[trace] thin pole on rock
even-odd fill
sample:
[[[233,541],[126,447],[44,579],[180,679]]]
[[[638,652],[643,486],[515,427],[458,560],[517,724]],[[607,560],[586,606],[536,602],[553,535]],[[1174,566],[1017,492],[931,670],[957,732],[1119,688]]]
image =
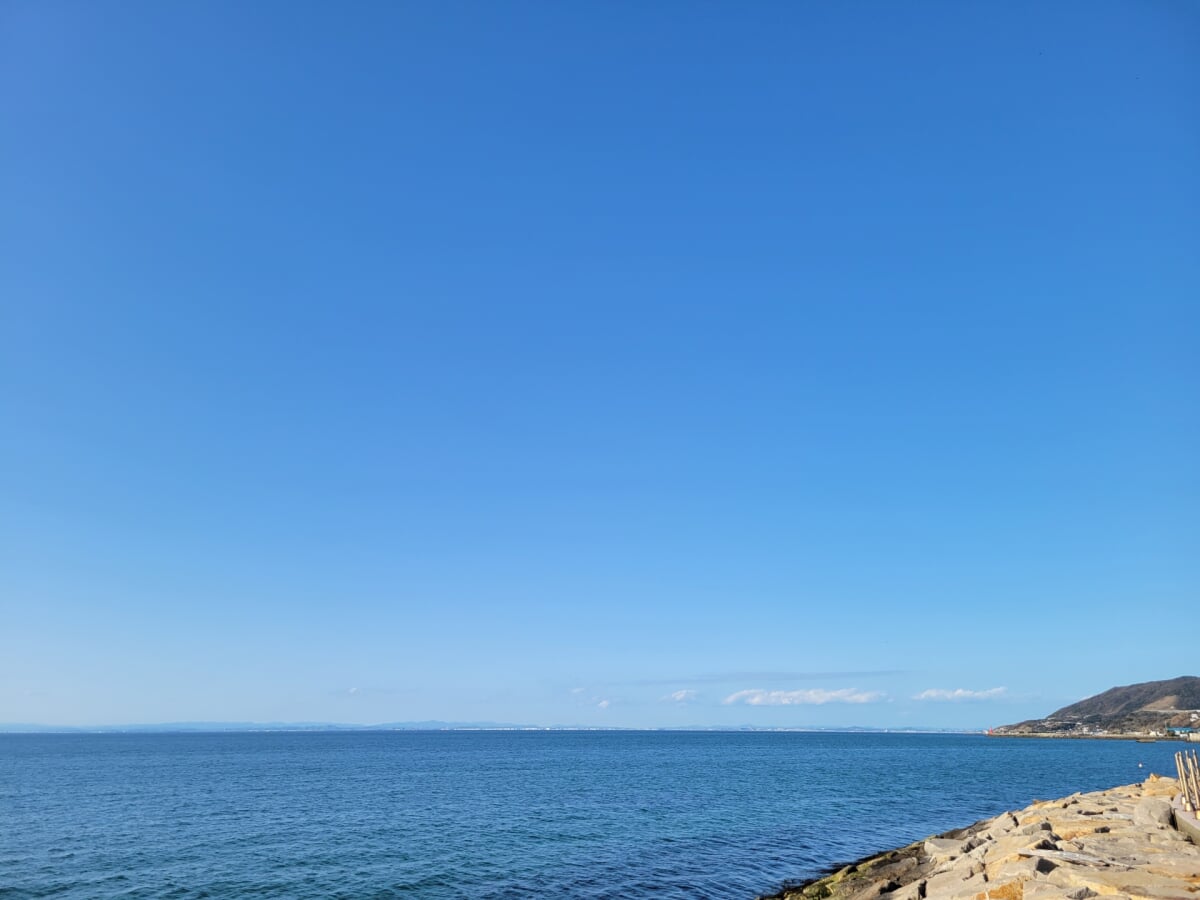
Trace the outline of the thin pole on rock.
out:
[[[1198,800],[1195,775],[1192,757],[1185,751],[1179,751],[1175,755],[1182,797],[1185,809],[1189,811],[1195,811],[1198,807]]]
[[[1192,797],[1192,788],[1189,767],[1185,752],[1181,751],[1178,755],[1178,763],[1185,808],[1189,810],[1193,810]]]
[[[1195,751],[1188,752],[1184,750],[1181,754],[1181,772],[1184,778],[1184,787],[1186,804],[1194,811],[1200,810],[1200,763],[1197,759]]]
[[[1196,811],[1194,777],[1191,768],[1191,762],[1186,753],[1183,756],[1183,765],[1184,769],[1188,803],[1192,810]]]
[[[1190,792],[1193,811],[1200,810],[1200,762],[1197,758],[1197,752],[1193,750],[1189,761],[1190,777]]]

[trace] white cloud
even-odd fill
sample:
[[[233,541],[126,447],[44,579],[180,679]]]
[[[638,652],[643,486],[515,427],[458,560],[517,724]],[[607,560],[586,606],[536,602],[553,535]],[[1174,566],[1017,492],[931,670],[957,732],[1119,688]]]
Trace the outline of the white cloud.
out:
[[[664,701],[673,701],[679,703],[685,703],[697,698],[697,691],[688,689],[674,691],[660,699]]]
[[[359,687],[355,686],[348,689],[347,693],[350,695],[357,695],[360,691]]]
[[[953,702],[983,700],[996,698],[1006,694],[1006,687],[997,687],[984,690],[952,689],[928,689],[914,696],[913,700],[926,701]]]
[[[792,691],[752,689],[735,692],[724,699],[723,704],[728,705],[741,703],[756,706],[803,705],[822,705],[828,703],[851,703],[858,704],[876,702],[884,699],[885,695],[881,692],[866,692],[851,688],[834,690],[814,689]]]
[[[598,708],[603,709],[607,709],[611,705],[611,701],[607,699],[602,699],[596,704]]]
[[[570,694],[577,695],[584,693],[586,689],[583,687],[575,687],[570,690]]]

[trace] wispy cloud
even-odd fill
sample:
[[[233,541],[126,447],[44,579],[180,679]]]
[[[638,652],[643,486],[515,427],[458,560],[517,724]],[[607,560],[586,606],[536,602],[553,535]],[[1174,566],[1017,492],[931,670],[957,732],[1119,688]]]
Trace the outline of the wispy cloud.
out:
[[[688,689],[674,691],[660,699],[664,701],[672,701],[678,703],[685,703],[697,698],[697,691]]]
[[[735,692],[722,700],[724,705],[741,704],[756,706],[808,705],[821,705],[829,703],[844,703],[861,704],[882,701],[886,696],[883,692],[873,691],[861,691],[851,688],[832,690],[817,689],[797,690],[775,690],[751,689]]]
[[[816,681],[825,680],[840,680],[844,681],[885,677],[906,674],[903,670],[882,670],[790,672],[786,671],[734,671],[719,673],[680,675],[664,678],[648,678],[619,683],[641,686],[659,686],[683,683],[702,684],[719,684],[733,682],[755,682],[759,683]]]
[[[984,700],[997,698],[1006,694],[1006,687],[996,687],[984,690],[972,690],[960,688],[956,689],[928,689],[914,696],[913,700],[924,701],[955,702]]]
[[[348,687],[340,687],[330,692],[335,696],[342,698],[361,698],[390,696],[398,693],[397,689],[386,687],[356,685]]]
[[[568,690],[574,705],[578,707],[594,707],[603,710],[608,709],[612,704],[612,700],[605,697],[598,691],[583,687],[575,687]]]

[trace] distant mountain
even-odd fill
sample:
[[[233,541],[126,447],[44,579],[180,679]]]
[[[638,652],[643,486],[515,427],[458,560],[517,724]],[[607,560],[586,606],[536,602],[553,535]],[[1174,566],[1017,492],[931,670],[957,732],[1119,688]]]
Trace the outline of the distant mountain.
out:
[[[1174,679],[1114,687],[1102,693],[1062,708],[1043,719],[1030,720],[993,729],[993,734],[1006,735],[1037,734],[1079,735],[1100,734],[1139,734],[1160,733],[1171,727],[1200,727],[1200,676],[1182,676]]]
[[[1065,707],[1052,715],[1061,718],[1083,718],[1097,715],[1106,717],[1123,716],[1143,711],[1188,710],[1200,710],[1200,676],[1182,676],[1174,679],[1113,688],[1098,695]]]

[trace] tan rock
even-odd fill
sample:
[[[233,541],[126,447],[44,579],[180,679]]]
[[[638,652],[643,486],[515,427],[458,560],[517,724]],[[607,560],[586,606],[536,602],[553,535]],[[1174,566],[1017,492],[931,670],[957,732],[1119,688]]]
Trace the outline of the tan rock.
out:
[[[1159,798],[1146,798],[1138,802],[1133,811],[1133,821],[1135,825],[1171,827],[1172,821],[1172,815],[1171,804],[1166,800]]]
[[[1049,820],[1042,818],[1020,827],[1016,830],[1016,834],[1021,835],[1031,835],[1054,830]]]
[[[1153,875],[1160,875],[1190,881],[1196,884],[1197,889],[1196,893],[1200,896],[1200,857],[1195,853],[1159,853],[1147,857],[1145,862],[1139,867]]]
[[[964,841],[960,840],[941,838],[928,838],[924,843],[925,854],[937,861],[955,859],[964,852]]]
[[[989,867],[986,874],[989,882],[1004,882],[1014,880],[1030,880],[1049,873],[1057,867],[1057,863],[1043,857],[1027,857],[1008,861]]]
[[[1149,797],[1160,797],[1169,798],[1179,793],[1179,785],[1177,779],[1168,777],[1163,777],[1153,774],[1142,784],[1142,796]]]
[[[926,897],[938,900],[959,900],[959,898],[970,898],[980,891],[986,889],[987,879],[984,874],[978,873],[964,877],[965,873],[958,871],[950,871],[931,876],[926,882]]]
[[[1175,830],[1167,830],[1148,835],[1149,842],[1153,845],[1167,845],[1177,843],[1188,843],[1190,840],[1187,835]]]
[[[877,900],[882,897],[891,897],[895,888],[894,883],[886,881],[878,881],[850,895],[849,900]]]
[[[1028,808],[941,835],[842,869],[832,876],[780,895],[788,900],[1089,900],[1200,900],[1200,848],[1174,827],[1166,800],[1175,786],[1174,779],[1152,778],[1142,785],[1133,785],[1050,801],[1041,801]]]
[[[995,841],[988,846],[985,858],[989,867],[997,864],[1031,855],[1034,850],[1058,850],[1058,844],[1036,834],[1034,835],[1015,835]]]
[[[1007,883],[992,885],[975,895],[971,900],[1025,900],[1025,881],[1015,880]]]
[[[1132,869],[1098,868],[1078,866],[1060,866],[1046,877],[1050,883],[1070,888],[1087,888],[1101,895],[1124,893],[1132,897],[1148,900],[1183,900],[1196,894],[1189,892],[1189,886],[1180,883],[1179,879],[1167,878]]]
[[[895,892],[887,895],[888,900],[921,900],[925,897],[926,883],[923,879],[909,884],[899,889]]]
[[[1076,900],[1063,888],[1041,881],[1030,881],[1024,883],[1024,900]],[[1090,900],[1090,898],[1079,898],[1079,900]]]

